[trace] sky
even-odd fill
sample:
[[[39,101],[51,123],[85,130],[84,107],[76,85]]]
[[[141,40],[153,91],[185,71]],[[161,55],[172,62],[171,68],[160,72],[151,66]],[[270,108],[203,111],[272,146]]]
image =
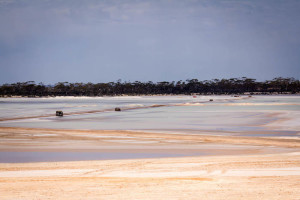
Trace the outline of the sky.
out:
[[[196,78],[200,80],[245,77],[254,78],[261,81],[268,80],[278,77],[289,77],[300,78],[300,0],[143,0],[0,0],[0,84],[30,81],[41,82],[50,84],[63,81],[74,82],[90,82],[94,83],[116,81],[120,79],[124,81],[176,81]]]

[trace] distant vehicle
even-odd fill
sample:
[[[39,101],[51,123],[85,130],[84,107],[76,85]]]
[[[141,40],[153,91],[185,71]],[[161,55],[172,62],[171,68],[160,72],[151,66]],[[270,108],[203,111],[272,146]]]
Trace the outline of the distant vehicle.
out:
[[[116,106],[115,111],[121,111],[121,108],[117,107]]]
[[[58,116],[62,117],[63,115],[63,111],[56,111],[56,116]]]
[[[211,101],[213,101],[213,99],[208,100]]]

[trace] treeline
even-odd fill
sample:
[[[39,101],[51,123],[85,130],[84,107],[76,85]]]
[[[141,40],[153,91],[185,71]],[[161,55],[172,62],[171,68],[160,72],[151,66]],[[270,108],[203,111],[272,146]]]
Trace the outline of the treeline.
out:
[[[292,94],[299,93],[300,89],[300,81],[293,78],[284,78],[280,77],[269,80],[263,82],[259,82],[251,78],[241,77],[243,78],[217,79],[201,81],[197,79],[189,79],[185,81],[178,81],[166,82],[166,81],[154,83],[150,81],[148,82],[141,82],[137,81],[133,82],[121,82],[121,81],[105,83],[76,83],[60,82],[53,85],[45,85],[42,83],[36,84],[32,81],[9,84],[4,84],[0,86],[0,96],[27,96],[31,97],[40,96],[89,96],[120,95],[146,95],[169,94],[191,94],[195,93],[200,94],[270,94],[274,93],[283,94]]]

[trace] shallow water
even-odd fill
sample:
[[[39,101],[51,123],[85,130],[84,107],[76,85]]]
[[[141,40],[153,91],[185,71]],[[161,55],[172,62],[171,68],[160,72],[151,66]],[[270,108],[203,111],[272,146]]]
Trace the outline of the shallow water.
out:
[[[71,161],[101,160],[129,159],[148,158],[162,158],[194,156],[231,155],[244,155],[248,154],[259,153],[263,154],[265,153],[288,152],[292,152],[292,149],[273,147],[251,146],[234,145],[222,144],[215,144],[211,145],[204,145],[200,148],[190,149],[158,149],[160,148],[150,149],[106,149],[90,151],[84,151],[80,150],[72,151],[15,151],[8,151],[0,152],[0,163],[14,163],[37,162],[48,162]]]
[[[176,157],[185,156],[205,155],[205,153],[192,153],[188,154],[182,153],[141,153],[135,152],[137,153],[123,152],[0,152],[0,163],[14,163],[37,162],[52,162],[67,161],[71,161],[100,160],[104,160],[127,159],[150,158]]]
[[[200,133],[204,131],[214,131],[209,134],[237,135],[242,136],[280,136],[299,137],[299,123],[288,129],[277,129],[276,127],[270,128],[264,125],[274,122],[280,118],[280,114],[287,114],[295,118],[299,118],[300,106],[300,96],[259,96],[238,98],[229,96],[199,96],[196,98],[189,96],[141,96],[137,97],[69,97],[47,98],[4,98],[0,99],[0,118],[6,118],[23,117],[53,114],[53,116],[47,117],[38,117],[30,119],[12,120],[0,122],[0,126],[22,127],[45,128],[77,129],[120,130],[132,130],[165,132],[177,132],[191,134]],[[60,117],[55,116],[55,110],[62,110],[66,113],[92,111],[100,111],[106,109],[112,109],[116,107],[127,108],[140,108],[118,112],[111,111],[90,113],[85,113]],[[170,105],[163,107],[142,108],[150,105]],[[209,99],[215,100],[209,103]]]

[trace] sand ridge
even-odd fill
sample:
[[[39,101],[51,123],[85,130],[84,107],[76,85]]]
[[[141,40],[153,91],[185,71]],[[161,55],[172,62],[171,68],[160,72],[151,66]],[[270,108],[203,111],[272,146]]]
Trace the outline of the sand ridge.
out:
[[[137,146],[149,147],[154,146],[160,146],[177,147],[184,146],[185,148],[207,144],[221,144],[244,145],[270,146],[290,148],[300,148],[300,141],[298,137],[291,138],[287,137],[247,137],[219,135],[210,135],[212,131],[203,130],[198,132],[197,134],[163,133],[159,133],[135,131],[111,130],[78,130],[56,129],[27,128],[11,127],[0,127],[0,149],[21,149],[29,146],[36,148],[40,147],[45,148],[68,148],[61,145],[62,144],[67,143],[69,148],[97,148],[101,145],[102,148],[113,146]]]

